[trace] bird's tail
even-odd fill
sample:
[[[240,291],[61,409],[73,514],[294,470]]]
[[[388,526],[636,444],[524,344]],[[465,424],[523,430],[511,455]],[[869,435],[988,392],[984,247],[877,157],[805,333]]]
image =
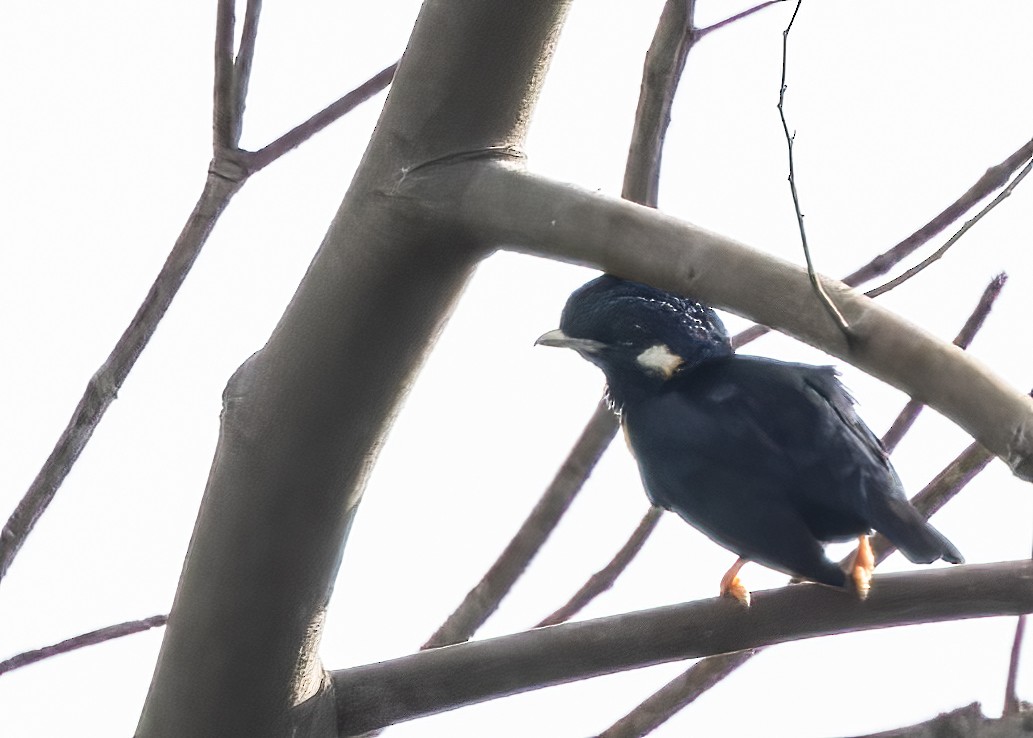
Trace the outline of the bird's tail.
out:
[[[911,562],[925,564],[941,559],[950,563],[959,564],[964,562],[963,556],[950,541],[926,521],[922,515],[901,495],[872,495],[868,501],[873,505],[873,521],[877,530],[888,538]]]

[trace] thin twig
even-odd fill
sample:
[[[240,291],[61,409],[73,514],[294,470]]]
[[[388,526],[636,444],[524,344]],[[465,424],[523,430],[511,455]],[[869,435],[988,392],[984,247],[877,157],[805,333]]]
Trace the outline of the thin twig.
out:
[[[849,286],[856,287],[885,273],[945,229],[995,190],[1005,186],[1016,171],[1033,157],[1033,138],[997,165],[989,167],[979,179],[963,194],[928,222],[891,248],[877,256],[842,279],[843,283]],[[732,344],[736,348],[757,339],[771,331],[769,327],[755,324],[732,337]]]
[[[553,625],[567,621],[598,596],[611,588],[617,579],[639,552],[655,528],[663,514],[663,508],[651,506],[626,542],[605,567],[592,575],[572,597],[569,601],[538,623],[535,627]]]
[[[904,259],[960,218],[991,193],[1005,186],[1016,171],[1033,157],[1033,139],[1030,139],[1004,160],[996,165],[989,167],[979,179],[961,196],[919,229],[885,252],[876,257],[843,279],[844,284],[855,287],[886,273]]]
[[[217,158],[221,151],[233,148],[235,144],[232,133],[234,101],[233,86],[233,43],[235,19],[235,0],[218,0],[214,54],[213,125],[213,147]]]
[[[518,531],[496,561],[445,622],[421,648],[428,649],[465,641],[470,638],[494,611],[544,543],[581,488],[584,480],[616,433],[617,421],[605,402],[600,402],[595,413],[547,489]]]
[[[264,167],[364,101],[391,80],[382,72],[374,79],[382,85],[370,93],[370,80],[309,120],[319,119],[319,125],[314,127],[303,124],[277,141],[290,137],[288,146],[276,147],[276,142],[253,154],[219,147],[219,104],[226,99],[219,77],[227,27],[232,44],[232,3],[220,3],[216,47],[215,155],[201,195],[154,282],[131,322],[102,365],[91,378],[82,397],[48,458],[0,532],[0,581],[4,577],[27,537],[48,506],[92,435],[181,286],[222,212],[250,174]]]
[[[852,337],[851,327],[825,290],[819,279],[814,267],[808,243],[796,182],[794,160],[794,151],[795,133],[790,133],[784,111],[784,102],[787,85],[786,81],[787,69],[788,37],[803,0],[798,0],[792,16],[783,33],[782,68],[780,92],[777,107],[787,144],[789,173],[788,178],[809,278],[814,289],[830,315],[848,340]]]
[[[385,68],[357,87],[278,138],[248,156],[248,166],[250,174],[259,171],[328,126],[359,105],[376,95],[389,85],[397,68],[397,62]]]
[[[244,112],[254,58],[258,27],[262,4],[261,0],[248,0],[240,45],[233,67],[233,95],[231,128],[232,144],[235,148],[239,146],[242,130]]]
[[[786,1],[784,0],[768,0],[757,5],[711,25],[696,31],[697,38],[702,38],[708,34],[752,15],[772,5]]]
[[[975,308],[953,342],[962,349],[967,349],[973,339],[983,324],[1007,280],[1006,273],[1000,273],[993,278],[984,290]],[[919,399],[910,399],[881,440],[887,452],[891,453],[918,417],[924,405]]]
[[[909,269],[897,277],[880,286],[866,292],[869,297],[876,297],[894,288],[907,281],[937,261],[964,235],[987,214],[1011,194],[1017,186],[1033,169],[1033,160],[1031,160],[1000,194],[969,220],[941,247],[935,252],[917,265]]]
[[[1017,619],[1016,627],[1010,654],[1008,673],[1005,692],[1003,714],[1005,716],[1017,713],[1021,710],[1022,704],[1017,692],[1017,674],[1023,642],[1026,622],[1026,615],[1020,615]]]
[[[0,675],[45,659],[79,649],[165,625],[167,621],[167,615],[156,615],[149,618],[112,625],[65,640],[53,645],[19,654],[0,662]]]

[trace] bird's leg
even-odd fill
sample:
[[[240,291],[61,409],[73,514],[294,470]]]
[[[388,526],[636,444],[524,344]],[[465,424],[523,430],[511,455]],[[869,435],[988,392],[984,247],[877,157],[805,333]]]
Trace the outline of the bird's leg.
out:
[[[875,558],[867,535],[860,535],[858,548],[854,555],[850,570],[850,575],[855,587],[855,590],[860,600],[866,599],[870,590],[872,574],[875,564]]]
[[[749,607],[751,602],[750,592],[746,588],[739,579],[738,574],[741,568],[747,563],[747,559],[740,557],[724,575],[721,580],[720,585],[720,595],[730,597],[734,599],[745,607]]]

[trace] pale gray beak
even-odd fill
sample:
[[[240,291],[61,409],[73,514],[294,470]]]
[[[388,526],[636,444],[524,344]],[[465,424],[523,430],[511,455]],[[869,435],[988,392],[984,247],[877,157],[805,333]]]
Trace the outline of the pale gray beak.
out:
[[[597,353],[606,345],[601,342],[590,339],[568,337],[561,329],[556,329],[545,333],[536,340],[535,345],[570,348],[582,353]]]

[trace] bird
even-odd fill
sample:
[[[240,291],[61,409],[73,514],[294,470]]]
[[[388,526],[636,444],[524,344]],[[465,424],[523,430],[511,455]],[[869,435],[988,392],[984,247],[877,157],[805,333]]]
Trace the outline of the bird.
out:
[[[751,595],[739,578],[739,569],[749,560],[809,582],[855,591],[862,600],[867,596],[875,563],[868,536],[878,530],[913,563],[964,562],[959,550],[912,506],[881,442],[857,414],[854,401],[832,368],[735,353],[721,319],[714,310],[698,301],[605,273],[572,292],[563,309],[559,328],[542,335],[535,344],[571,348],[604,372],[608,405],[618,416],[650,502],[673,513],[739,558],[721,579],[719,592],[749,607]],[[846,571],[826,556],[823,544],[856,538],[859,546]]]

